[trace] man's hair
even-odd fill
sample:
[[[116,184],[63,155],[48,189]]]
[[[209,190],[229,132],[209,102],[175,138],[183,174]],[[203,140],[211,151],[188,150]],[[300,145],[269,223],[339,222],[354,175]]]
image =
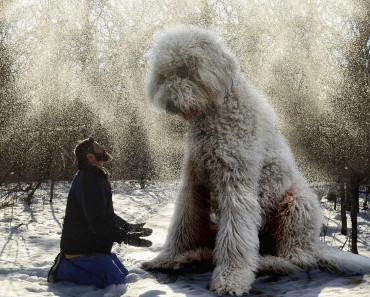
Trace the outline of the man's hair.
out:
[[[76,157],[78,163],[85,162],[87,162],[87,158],[86,157],[88,153],[92,153],[93,152],[93,148],[94,138],[90,137],[88,138],[83,140],[79,142],[76,146],[74,150],[74,153]]]

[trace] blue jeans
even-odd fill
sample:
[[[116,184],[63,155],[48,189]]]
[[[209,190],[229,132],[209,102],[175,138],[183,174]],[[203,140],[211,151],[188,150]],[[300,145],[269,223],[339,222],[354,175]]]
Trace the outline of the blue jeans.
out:
[[[62,260],[56,275],[56,281],[69,281],[81,285],[95,285],[100,288],[104,288],[112,284],[124,284],[128,271],[114,253],[108,254],[98,254],[91,255],[82,255],[72,259],[64,259]]]

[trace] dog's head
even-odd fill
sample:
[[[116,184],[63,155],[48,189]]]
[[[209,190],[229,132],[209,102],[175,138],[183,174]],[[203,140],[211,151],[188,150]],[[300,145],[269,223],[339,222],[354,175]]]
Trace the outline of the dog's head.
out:
[[[205,29],[193,26],[179,25],[158,35],[152,48],[149,63],[149,74],[147,80],[147,91],[150,102],[156,107],[169,113],[182,115],[186,120],[200,115],[215,107],[222,102],[226,92],[230,89],[231,78],[237,66],[235,58],[217,35]]]

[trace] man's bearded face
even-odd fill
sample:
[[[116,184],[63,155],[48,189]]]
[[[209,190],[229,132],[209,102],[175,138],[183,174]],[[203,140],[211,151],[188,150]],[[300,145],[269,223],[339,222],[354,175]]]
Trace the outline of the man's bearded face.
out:
[[[94,151],[92,152],[95,156],[97,161],[102,161],[106,162],[111,160],[112,158],[112,157],[104,148],[103,152],[98,153]]]

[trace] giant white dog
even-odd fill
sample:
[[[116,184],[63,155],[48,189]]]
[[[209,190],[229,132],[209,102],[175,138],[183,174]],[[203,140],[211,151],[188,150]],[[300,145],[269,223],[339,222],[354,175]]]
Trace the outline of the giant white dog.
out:
[[[215,266],[209,288],[219,294],[247,294],[255,278],[255,272],[270,271],[285,273],[320,267],[329,271],[370,273],[370,259],[337,250],[320,243],[319,235],[322,224],[322,215],[318,199],[310,189],[296,165],[290,149],[285,139],[277,130],[274,112],[263,96],[256,92],[242,74],[236,59],[218,36],[208,30],[196,27],[180,25],[164,32],[157,37],[151,53],[150,68],[147,84],[149,98],[153,105],[169,113],[181,116],[187,123],[187,147],[182,176],[182,185],[164,248],[152,261],[142,264],[145,269],[180,269],[186,264],[195,260],[211,260]],[[210,221],[215,216],[217,220],[216,235]],[[214,234],[214,244],[209,244]]]

